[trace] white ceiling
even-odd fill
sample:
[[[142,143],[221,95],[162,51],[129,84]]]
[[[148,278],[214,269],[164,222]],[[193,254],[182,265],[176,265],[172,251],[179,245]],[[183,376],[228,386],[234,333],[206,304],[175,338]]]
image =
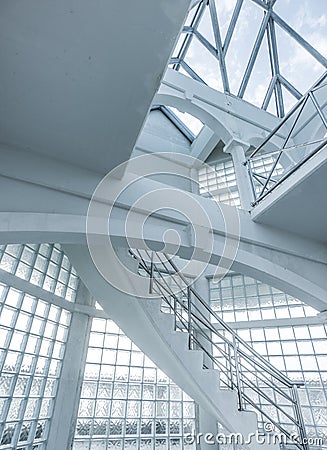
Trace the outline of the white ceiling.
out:
[[[0,143],[22,149],[30,150],[103,173],[129,158],[163,73],[186,14],[189,0],[127,0],[123,1],[95,0],[1,0],[0,8]]]

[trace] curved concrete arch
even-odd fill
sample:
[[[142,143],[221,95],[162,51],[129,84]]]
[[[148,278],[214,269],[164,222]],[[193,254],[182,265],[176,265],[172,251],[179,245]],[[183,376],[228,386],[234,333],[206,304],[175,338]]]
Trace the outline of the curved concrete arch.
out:
[[[232,131],[229,127],[225,125],[213,114],[202,107],[196,104],[191,100],[186,98],[182,98],[176,95],[168,94],[158,93],[155,98],[156,103],[176,108],[182,112],[186,112],[200,120],[203,124],[209,127],[213,132],[217,134],[225,144],[231,140],[234,136]]]
[[[154,98],[153,103],[176,107],[182,111],[187,112],[198,118],[221,138],[225,144],[232,139],[236,139],[246,142],[256,137],[261,141],[280,123],[279,119],[247,102],[228,94],[219,92],[182,74],[171,69],[167,69],[166,73],[159,90]]]
[[[55,242],[65,244],[86,244],[85,226],[87,217],[82,216],[65,214],[31,213],[11,213],[0,213],[0,243],[32,243]],[[243,246],[238,251],[231,269],[259,280],[302,300],[320,310],[326,310],[326,291],[309,279],[305,278],[284,265],[279,265],[255,252],[255,244],[247,248]],[[211,261],[215,264],[220,259],[224,236],[220,234],[214,234],[215,243]],[[113,237],[119,246],[126,245],[126,237],[120,223],[116,224]],[[178,253],[182,258],[189,252],[189,239],[185,230],[185,238]],[[162,243],[161,232],[158,231],[158,236],[152,235],[148,243],[154,246]],[[136,247],[141,245],[137,237],[134,243]],[[131,243],[134,237],[130,236]]]

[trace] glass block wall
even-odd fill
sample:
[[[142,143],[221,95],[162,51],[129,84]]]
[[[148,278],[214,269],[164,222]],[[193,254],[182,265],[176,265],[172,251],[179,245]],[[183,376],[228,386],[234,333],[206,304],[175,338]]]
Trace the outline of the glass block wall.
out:
[[[235,171],[232,159],[231,158],[211,163],[200,169],[198,174],[198,178],[200,194],[210,193],[211,197],[216,201],[240,207],[240,200]],[[253,160],[252,165],[257,175],[257,179],[255,183],[255,187],[257,194],[260,190],[265,182],[264,176],[265,177],[270,173],[275,161],[274,155],[267,154],[258,156]],[[283,171],[282,165],[278,163],[275,169],[275,174],[280,175]]]
[[[193,401],[174,384],[122,333],[112,320],[94,318],[92,327],[76,428],[73,450],[110,449],[123,449],[166,450],[175,448],[179,450],[190,450],[191,446],[184,445],[183,438],[184,433],[194,432],[195,426],[195,406]]]
[[[65,310],[6,285],[0,283],[0,449],[12,450],[17,449],[45,449],[61,368],[70,320],[70,313]]]
[[[305,380],[305,387],[299,389],[300,399],[308,437],[315,438],[323,438],[327,449],[327,324],[282,325],[275,319],[282,318],[305,318],[315,316],[317,311],[296,299],[281,292],[276,289],[245,276],[236,274],[229,274],[219,285],[211,280],[209,285],[211,303],[215,310],[228,322],[243,321],[248,322],[248,327],[236,328],[236,332],[260,354],[265,357],[277,368],[282,371],[292,380]],[[269,411],[269,406],[263,400],[252,393],[248,393],[254,402],[260,405],[264,411]],[[266,393],[282,407],[282,398],[275,398],[271,391]],[[251,320],[259,320],[259,326],[251,326]],[[288,424],[282,417],[278,417],[278,422]],[[261,422],[267,422],[266,418],[260,417]],[[266,324],[260,321],[267,319]]]
[[[205,166],[199,170],[198,177],[200,194],[210,193],[212,198],[217,201],[237,206],[240,206],[240,201],[235,172],[232,159],[229,159],[210,164],[211,167]]]
[[[271,319],[278,319],[302,317],[314,316],[318,313],[316,310],[293,297],[250,277],[239,274],[230,274],[218,283],[213,280],[210,281],[210,297],[211,307],[218,312],[224,321],[231,322]]]
[[[78,282],[78,277],[67,257],[61,250],[59,244],[47,244],[33,245],[35,244],[21,245],[0,245],[0,268],[36,285],[69,301],[74,301]]]

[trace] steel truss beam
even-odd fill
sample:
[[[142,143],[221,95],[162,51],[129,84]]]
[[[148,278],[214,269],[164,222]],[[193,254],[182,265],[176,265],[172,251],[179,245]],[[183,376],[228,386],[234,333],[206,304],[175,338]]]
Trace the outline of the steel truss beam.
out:
[[[298,43],[325,68],[327,68],[327,59],[322,55],[279,16],[273,9],[277,0],[237,0],[229,23],[224,41],[222,39],[216,5],[216,0],[202,0],[193,2],[192,11],[196,10],[190,25],[183,28],[182,32],[185,37],[177,56],[171,59],[170,63],[176,71],[183,68],[194,80],[206,83],[186,61],[187,55],[194,37],[214,56],[218,63],[224,93],[230,93],[230,82],[226,60],[227,53],[230,47],[242,8],[246,1],[250,1],[262,8],[263,18],[254,44],[236,95],[241,98],[246,94],[249,82],[253,73],[259,52],[266,35],[270,62],[271,79],[266,93],[262,103],[262,109],[267,109],[274,94],[277,117],[284,117],[285,113],[283,87],[298,101],[302,95],[296,87],[282,75],[280,67],[278,47],[276,32],[276,24]],[[214,38],[214,45],[197,30],[205,12],[208,7]],[[217,71],[217,79],[220,76]]]

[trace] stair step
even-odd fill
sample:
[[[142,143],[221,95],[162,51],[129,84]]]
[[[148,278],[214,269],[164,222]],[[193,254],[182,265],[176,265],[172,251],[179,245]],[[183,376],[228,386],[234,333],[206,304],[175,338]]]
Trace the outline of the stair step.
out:
[[[200,376],[203,370],[203,355],[202,351],[194,350],[187,350],[185,351],[185,355],[184,364],[188,366],[190,371],[194,373],[197,372]]]
[[[203,381],[204,385],[210,386],[218,392],[220,389],[220,372],[216,369],[203,369],[201,376],[201,377]]]
[[[171,337],[172,341],[176,342],[176,346],[177,345],[183,350],[189,350],[189,338],[188,333],[186,333],[179,331],[174,331],[171,333]]]
[[[144,308],[153,316],[160,316],[161,312],[161,299],[147,299],[144,303],[143,301]]]

